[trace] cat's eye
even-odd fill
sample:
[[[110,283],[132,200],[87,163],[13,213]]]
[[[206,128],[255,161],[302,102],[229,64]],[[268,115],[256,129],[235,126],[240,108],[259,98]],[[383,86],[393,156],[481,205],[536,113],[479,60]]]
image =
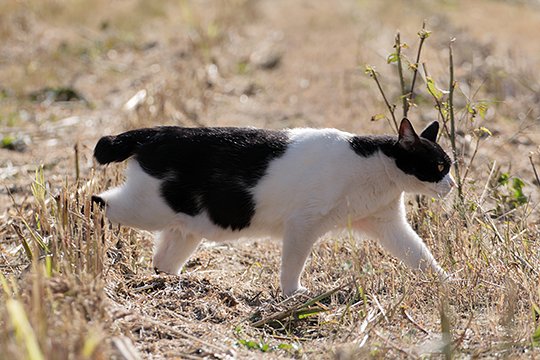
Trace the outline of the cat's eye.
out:
[[[443,163],[439,163],[438,166],[439,173],[440,171],[441,173],[444,169],[444,165]]]

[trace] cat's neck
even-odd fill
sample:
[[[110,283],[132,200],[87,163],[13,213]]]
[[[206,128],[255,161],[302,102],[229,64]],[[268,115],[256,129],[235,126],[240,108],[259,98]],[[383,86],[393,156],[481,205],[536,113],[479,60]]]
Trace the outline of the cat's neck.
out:
[[[393,194],[392,196],[405,192],[413,192],[417,189],[413,185],[415,182],[397,166],[396,159],[400,150],[397,144],[398,140],[397,136],[386,135],[372,136],[352,136],[349,141],[350,145],[357,155],[365,158],[376,157],[382,168],[379,175],[387,178],[388,182],[382,182],[391,185],[391,187],[384,190]],[[382,172],[384,170],[384,176]]]
[[[397,143],[397,136],[385,135],[371,135],[367,136],[352,136],[349,141],[352,148],[358,155],[365,157],[369,157],[373,155],[378,151],[380,151],[389,157],[393,157],[395,144]]]

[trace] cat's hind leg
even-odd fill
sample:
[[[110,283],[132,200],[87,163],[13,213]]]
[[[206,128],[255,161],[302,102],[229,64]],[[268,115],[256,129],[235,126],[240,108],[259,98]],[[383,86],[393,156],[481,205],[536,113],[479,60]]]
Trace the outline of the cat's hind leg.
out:
[[[128,163],[126,173],[127,177],[126,182],[122,185],[108,190],[98,195],[92,196],[92,201],[101,207],[105,208],[106,216],[110,221],[124,225],[152,231],[162,229],[175,221],[177,215],[167,204],[161,193],[161,187],[162,181],[146,173],[141,167],[136,160],[131,159]]]
[[[177,230],[168,229],[157,232],[154,245],[153,261],[153,265],[156,270],[172,274],[179,274],[183,265],[191,254],[195,251],[202,239],[191,234],[186,234]]]

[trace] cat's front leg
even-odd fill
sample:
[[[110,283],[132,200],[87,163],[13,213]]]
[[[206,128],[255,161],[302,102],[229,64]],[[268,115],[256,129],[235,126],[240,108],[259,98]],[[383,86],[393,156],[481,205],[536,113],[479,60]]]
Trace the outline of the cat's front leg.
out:
[[[402,261],[411,268],[426,271],[431,270],[437,274],[443,280],[447,279],[447,274],[439,265],[432,254],[423,241],[412,228],[406,219],[404,206],[401,198],[398,203],[394,204],[375,216],[361,222],[361,229],[378,240],[381,245],[394,256]]]
[[[304,216],[293,218],[287,222],[283,239],[281,273],[280,272],[281,287],[285,296],[290,296],[297,292],[307,290],[301,285],[300,278],[306,261],[311,251],[312,246],[317,239],[317,234],[312,222],[307,220]]]
[[[185,234],[180,231],[176,231],[171,229],[167,229],[157,233],[155,238],[153,260],[153,265],[156,270],[172,274],[179,274],[183,265],[191,254],[195,251],[202,239],[191,234]]]

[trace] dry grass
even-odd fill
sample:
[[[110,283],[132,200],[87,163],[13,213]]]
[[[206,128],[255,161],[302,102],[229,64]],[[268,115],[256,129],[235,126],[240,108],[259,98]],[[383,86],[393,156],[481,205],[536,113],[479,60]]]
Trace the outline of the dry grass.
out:
[[[533,165],[540,171],[539,143],[540,84],[535,76],[540,67],[535,30],[540,24],[539,10],[533,5],[498,2],[365,1],[313,2],[226,0],[217,2],[161,1],[30,1],[0,3],[0,126],[3,146],[0,150],[0,284],[0,351],[6,359],[209,358],[355,358],[482,357],[534,358],[540,356],[539,211],[540,192]],[[94,168],[90,153],[99,136],[129,128],[159,124],[202,125],[246,125],[270,127],[331,126],[361,133],[379,133],[393,131],[386,121],[369,122],[373,115],[388,113],[373,81],[361,71],[365,63],[375,66],[390,102],[400,105],[400,88],[395,65],[386,65],[398,27],[409,46],[403,54],[414,60],[418,42],[415,34],[424,18],[433,33],[424,45],[423,58],[438,87],[445,89],[449,83],[447,45],[450,36],[458,38],[454,46],[455,75],[459,86],[455,94],[457,141],[465,199],[463,207],[454,202],[455,194],[445,203],[409,198],[410,221],[445,268],[457,278],[443,287],[430,276],[411,272],[371,241],[360,241],[347,232],[327,236],[315,246],[303,279],[311,293],[290,299],[281,298],[278,280],[280,247],[278,242],[253,239],[231,244],[204,244],[190,259],[182,276],[154,275],[151,270],[151,234],[109,224],[89,206],[89,195],[122,181],[122,167]],[[410,117],[418,128],[439,116],[424,82],[419,79]],[[74,89],[86,100],[57,102],[47,95],[32,101],[28,95],[46,87]],[[451,149],[448,136],[441,137],[444,148]],[[485,136],[480,127],[487,127],[494,136]],[[19,151],[7,149],[17,142]]]

